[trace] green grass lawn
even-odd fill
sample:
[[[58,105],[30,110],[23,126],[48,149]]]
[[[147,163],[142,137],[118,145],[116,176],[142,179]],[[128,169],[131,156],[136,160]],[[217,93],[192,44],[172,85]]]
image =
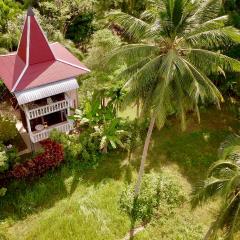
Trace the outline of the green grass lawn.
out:
[[[137,149],[131,162],[128,162],[124,153],[110,153],[102,160],[97,169],[82,170],[76,166],[72,168],[64,164],[58,169],[33,182],[16,182],[10,185],[7,194],[1,200],[0,204],[1,232],[0,239],[10,239],[15,240],[28,239],[41,240],[52,239],[111,240],[122,239],[126,234],[130,225],[128,217],[119,210],[118,205],[119,194],[126,184],[135,180],[141,153],[141,149]],[[200,125],[196,124],[194,117],[190,115],[188,124],[190,128],[182,134],[175,119],[170,121],[162,131],[155,130],[147,163],[146,171],[167,171],[178,180],[188,197],[190,193],[192,185],[204,177],[208,166],[217,159],[217,150],[219,145],[232,130],[237,127],[237,123],[227,110],[219,111],[213,109],[202,112],[202,121]],[[136,236],[136,240],[158,239],[171,240],[200,240],[202,235],[206,230],[212,218],[211,214],[216,207],[213,203],[192,211],[187,200],[182,207],[178,209],[170,216],[166,216],[160,211],[156,219],[147,226],[145,230]]]

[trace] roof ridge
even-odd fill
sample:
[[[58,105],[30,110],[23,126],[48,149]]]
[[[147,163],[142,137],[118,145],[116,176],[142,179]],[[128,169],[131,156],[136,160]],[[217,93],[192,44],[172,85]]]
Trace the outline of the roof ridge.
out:
[[[27,16],[34,16],[35,15],[33,11],[31,6],[30,5],[27,11]]]
[[[17,54],[25,63],[25,69],[24,67],[25,73],[28,67],[35,64],[47,62],[51,60],[55,62],[56,58],[51,48],[47,38],[40,25],[36,19],[33,11],[31,7],[29,7],[27,13],[27,15],[25,21],[21,39],[18,47]],[[33,37],[39,36],[40,40],[39,45],[45,47],[39,51],[45,51],[46,54],[37,54],[36,51],[36,44],[37,43],[33,42]],[[17,80],[14,85],[11,91],[14,92],[20,83],[24,73],[22,72]],[[35,34],[32,28],[36,28]],[[21,52],[23,52],[23,59],[21,53]],[[25,33],[24,31],[25,28]]]
[[[27,23],[27,31],[26,48],[26,59],[25,66],[12,88],[11,92],[14,92],[17,87],[19,84],[22,78],[27,70],[29,66],[29,50],[30,46],[29,48],[30,42],[30,29],[31,25],[30,16],[27,16],[25,23],[26,25]],[[17,51],[17,55],[21,58],[18,54],[18,53]]]
[[[71,66],[76,68],[84,70],[88,72],[90,72],[90,69],[83,67],[77,65],[64,60],[56,58],[56,60],[63,63]]]

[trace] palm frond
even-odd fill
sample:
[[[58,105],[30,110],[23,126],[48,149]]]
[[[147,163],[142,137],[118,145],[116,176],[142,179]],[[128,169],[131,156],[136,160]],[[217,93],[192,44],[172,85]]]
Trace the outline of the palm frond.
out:
[[[160,68],[162,61],[162,55],[161,55],[149,60],[141,69],[135,72],[135,73],[125,85],[125,87],[127,87],[131,86],[131,88],[141,92],[141,91],[146,90],[151,83],[151,81],[155,79],[157,77],[159,68]]]
[[[160,73],[162,78],[166,79],[167,83],[168,83],[172,80],[174,73],[175,65],[174,60],[175,60],[177,56],[175,51],[171,49],[172,50],[169,50],[167,54],[163,57],[163,60],[161,66],[159,70],[159,74]]]
[[[200,204],[206,201],[217,194],[218,193],[223,190],[228,181],[228,179],[220,179],[213,177],[206,179],[205,181],[197,186],[196,185],[194,190],[193,190],[191,202],[192,206],[195,207]]]
[[[198,32],[189,36],[185,38],[185,40],[190,46],[195,47],[216,48],[233,45],[235,43],[240,43],[240,31],[237,29],[233,27],[229,26],[225,27],[219,28]]]
[[[161,129],[164,125],[165,124],[169,109],[171,108],[171,101],[170,99],[172,95],[171,90],[169,86],[169,79],[163,78],[162,77],[161,81],[155,88],[150,96],[151,101],[153,106],[153,112],[156,113],[156,122],[159,129]],[[148,104],[146,104],[146,108],[149,108]]]
[[[240,206],[239,201],[239,191],[237,194],[232,196],[232,197],[229,201],[224,203],[221,208],[219,212],[219,217],[218,215],[217,219],[214,224],[214,231],[212,232],[216,232],[219,229],[223,229],[225,234],[224,239],[225,240],[234,240],[233,235],[236,229],[236,221],[239,217],[239,210]]]
[[[158,17],[159,15],[159,9],[156,7],[152,8],[151,8],[144,11],[141,15],[141,19],[145,20],[146,21],[154,23]]]
[[[126,62],[131,64],[144,58],[150,57],[156,55],[159,50],[158,49],[155,45],[147,44],[128,44],[130,45],[125,45],[115,49],[107,56],[106,57],[105,61],[113,65],[117,63],[122,63]]]
[[[207,97],[212,101],[219,107],[220,107],[220,102],[224,101],[223,100],[223,98],[220,92],[217,88],[212,82],[204,73],[199,70],[192,64],[190,62],[183,58],[184,62],[188,65],[196,79],[197,79],[197,81],[201,83],[201,84],[207,92],[206,98]]]
[[[186,112],[184,104],[185,105],[184,99],[185,101],[183,89],[181,86],[180,80],[176,80],[175,83],[176,81],[176,88],[175,86],[176,95],[175,93],[177,104],[177,108],[178,112],[176,113],[180,116],[181,124],[181,128],[183,131],[186,130]]]
[[[117,76],[119,79],[123,79],[127,78],[128,79],[130,78],[146,64],[151,60],[149,59],[151,58],[148,57],[144,58],[129,66],[124,70]]]
[[[231,146],[225,147],[224,150],[223,150],[221,155],[223,159],[228,159],[232,161],[237,162],[240,160],[240,145],[233,145]]]
[[[191,16],[190,21],[198,22],[200,24],[217,17],[219,14],[221,9],[222,3],[222,1],[220,0],[199,0],[201,1],[196,1],[195,6],[196,6],[196,10],[192,17]]]
[[[184,31],[184,37],[189,37],[198,33],[204,32],[225,27],[229,20],[229,17],[226,15],[224,15],[210,20],[203,23],[199,24],[196,22],[192,23],[188,23],[188,25]]]
[[[228,217],[228,221],[226,221],[227,225],[224,238],[226,240],[233,240],[234,238],[234,234],[236,231],[237,225],[237,221],[239,217],[240,209],[240,205],[238,201],[237,201],[232,204],[232,205],[230,217],[230,222]]]
[[[207,98],[207,94],[205,89],[203,85],[198,81],[198,79],[194,73],[188,65],[183,57],[178,57],[175,62],[178,68],[181,75],[179,78],[179,81],[181,81],[182,87],[185,88],[185,91],[192,100],[193,104],[194,103],[196,111],[198,116],[198,120],[200,121],[200,116],[198,112],[198,104],[200,97],[203,103],[206,98]]]
[[[219,174],[219,171],[222,171],[224,169],[229,169],[234,171],[240,168],[239,167],[237,164],[236,164],[230,161],[224,160],[226,161],[220,160],[216,162],[209,168],[207,176],[209,177],[214,176]]]
[[[239,72],[240,70],[240,62],[237,60],[217,52],[215,52],[203,49],[189,49],[190,53],[189,53],[188,57],[193,64],[199,69],[200,69],[209,75],[218,73],[219,69],[219,67],[225,71],[233,72]]]
[[[222,159],[222,155],[226,148],[233,146],[240,145],[240,136],[236,134],[232,134],[228,136],[220,145],[219,149],[218,150],[220,159],[221,157]]]
[[[125,31],[127,33],[133,38],[136,40],[147,39],[145,38],[154,37],[155,35],[155,33],[151,27],[151,25],[144,21],[140,19],[125,13],[116,11],[118,12],[113,12],[108,15],[111,20],[115,23],[119,24]]]

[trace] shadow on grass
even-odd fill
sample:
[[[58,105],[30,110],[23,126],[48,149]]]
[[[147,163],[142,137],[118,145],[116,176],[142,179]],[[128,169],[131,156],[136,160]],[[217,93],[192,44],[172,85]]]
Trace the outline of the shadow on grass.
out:
[[[57,201],[63,198],[69,196],[65,186],[64,179],[60,177],[61,175],[61,169],[58,169],[55,173],[53,172],[48,173],[43,177],[30,182],[24,181],[15,181],[10,184],[8,188],[7,192],[5,196],[1,198],[0,205],[0,219],[10,218],[15,220],[20,219],[24,219],[27,215],[38,212],[41,209],[48,208],[52,206]]]
[[[97,169],[81,169],[80,164],[73,167],[65,163],[58,169],[52,172],[48,172],[45,176],[32,182],[15,182],[9,185],[7,193],[0,201],[0,219],[22,219],[31,214],[53,206],[58,201],[64,198],[69,197],[74,193],[80,184],[80,180],[85,182],[90,185],[96,186],[106,179],[122,180],[128,183],[133,182],[133,176],[138,170],[142,150],[140,147],[134,154],[130,163],[127,159],[127,154],[120,152],[111,152],[104,156]],[[209,113],[202,116],[202,125],[197,125],[194,123],[190,123],[190,127],[187,132],[182,133],[176,126],[176,122],[166,127],[161,131],[154,130],[146,168],[146,173],[152,170],[160,171],[163,165],[177,164],[182,174],[193,184],[204,177],[207,169],[212,162],[216,161],[217,157],[217,150],[220,144],[230,132],[226,128],[235,122],[223,115],[222,116],[212,113],[212,118],[209,117]],[[65,182],[70,180],[70,188]]]
[[[4,235],[5,234],[0,233],[0,240],[9,240],[9,238]]]
[[[76,164],[72,166],[66,163],[54,171],[46,173],[44,176],[31,182],[27,181],[16,181],[11,183],[8,187],[6,195],[0,199],[0,218],[1,220],[9,218],[15,220],[24,219],[30,214],[36,213],[43,210],[51,207],[58,201],[64,198],[70,197],[76,190],[81,182],[96,186],[106,179],[113,179],[117,180],[121,179],[127,182],[130,182],[132,178],[132,166],[122,164],[127,154],[121,152],[117,154],[116,153],[110,153],[102,158],[97,169],[82,169],[80,164]]]
[[[166,166],[170,166],[176,165],[182,174],[193,185],[206,177],[206,173],[210,165],[218,159],[218,150],[220,143],[226,139],[230,132],[224,129],[201,129],[190,132],[180,132],[169,130],[164,129],[163,131],[155,131],[152,139],[151,146],[148,158],[148,164],[146,168],[146,172],[152,170],[160,171],[162,167]]]

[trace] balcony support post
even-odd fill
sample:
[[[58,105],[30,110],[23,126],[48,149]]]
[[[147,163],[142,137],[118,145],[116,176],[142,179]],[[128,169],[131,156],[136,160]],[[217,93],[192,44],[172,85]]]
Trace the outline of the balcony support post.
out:
[[[27,108],[25,104],[23,107],[25,114],[26,121],[27,123],[28,133],[31,134],[31,127],[29,117],[28,119]]]

